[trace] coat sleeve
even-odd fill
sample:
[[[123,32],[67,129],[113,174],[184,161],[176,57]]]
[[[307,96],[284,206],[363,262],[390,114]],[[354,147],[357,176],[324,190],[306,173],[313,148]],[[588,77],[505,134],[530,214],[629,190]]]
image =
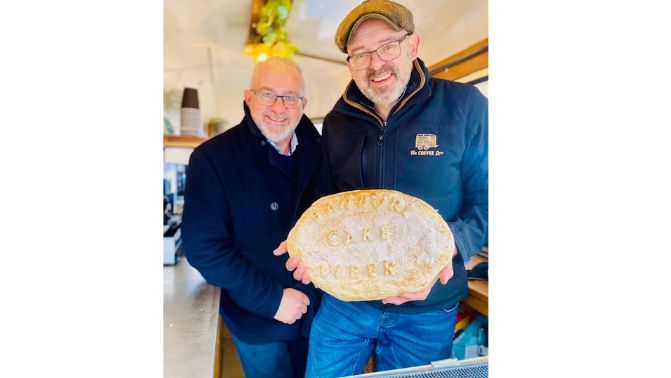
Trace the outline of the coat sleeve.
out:
[[[461,164],[462,187],[463,193],[463,205],[461,210],[454,221],[448,223],[454,235],[459,253],[465,261],[477,254],[488,241],[488,99],[474,87],[468,103],[469,111],[466,130],[467,144]]]
[[[273,318],[280,304],[283,292],[283,285],[259,270],[241,255],[237,249],[233,240],[231,216],[224,187],[207,156],[197,149],[192,154],[188,165],[182,226],[182,247],[190,264],[198,270],[209,283],[222,289],[243,309],[267,318]]]

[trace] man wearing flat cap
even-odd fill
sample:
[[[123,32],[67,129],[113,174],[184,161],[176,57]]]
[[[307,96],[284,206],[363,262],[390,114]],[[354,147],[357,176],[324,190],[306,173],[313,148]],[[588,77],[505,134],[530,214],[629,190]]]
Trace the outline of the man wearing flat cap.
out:
[[[435,208],[447,222],[454,236],[457,252],[450,263],[441,271],[434,284],[418,292],[410,292],[378,301],[345,302],[325,293],[311,330],[306,377],[336,377],[361,373],[374,350],[376,354],[376,369],[380,371],[422,365],[450,357],[458,304],[467,295],[467,277],[463,262],[481,250],[487,239],[488,211],[488,100],[473,86],[430,77],[425,64],[417,57],[420,38],[415,32],[412,13],[402,5],[386,0],[369,0],[362,3],[350,12],[338,27],[335,38],[336,45],[344,53],[353,79],[323,123],[322,146],[326,165],[337,192],[361,189],[393,189],[421,198]],[[309,283],[309,275],[297,260],[290,260],[286,267],[294,271],[294,278]]]

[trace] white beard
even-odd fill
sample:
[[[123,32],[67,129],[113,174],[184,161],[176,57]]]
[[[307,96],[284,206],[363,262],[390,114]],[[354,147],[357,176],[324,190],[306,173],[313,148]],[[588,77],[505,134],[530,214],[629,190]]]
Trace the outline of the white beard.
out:
[[[264,136],[269,140],[276,144],[277,144],[290,138],[294,132],[297,125],[292,125],[290,124],[281,128],[273,125],[270,125],[263,121],[257,123],[257,125]]]

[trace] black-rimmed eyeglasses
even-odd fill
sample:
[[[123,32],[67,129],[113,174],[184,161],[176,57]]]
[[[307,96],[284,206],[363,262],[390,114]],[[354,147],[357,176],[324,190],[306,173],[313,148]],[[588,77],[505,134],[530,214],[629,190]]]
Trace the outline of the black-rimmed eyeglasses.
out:
[[[258,91],[249,89],[254,93],[258,100],[260,104],[266,106],[270,106],[274,105],[278,98],[281,98],[284,106],[289,109],[294,109],[299,107],[303,101],[304,97],[286,95],[282,96],[280,95],[276,95],[270,92],[264,91]]]
[[[347,57],[347,60],[355,70],[363,70],[368,68],[371,63],[371,55],[374,51],[381,60],[386,62],[395,59],[400,56],[401,49],[399,44],[412,34],[408,33],[401,38],[384,44],[375,50],[358,53]]]

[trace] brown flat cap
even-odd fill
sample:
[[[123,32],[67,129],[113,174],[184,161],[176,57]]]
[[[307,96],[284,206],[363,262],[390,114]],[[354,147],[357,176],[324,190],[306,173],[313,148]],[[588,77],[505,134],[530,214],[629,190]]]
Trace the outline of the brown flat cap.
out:
[[[409,33],[414,33],[413,15],[407,8],[395,2],[387,0],[366,0],[351,11],[343,20],[336,31],[335,40],[337,46],[342,52],[347,53],[347,45],[350,41],[352,33],[366,20],[373,18],[381,20],[385,22],[396,31],[405,30]]]

